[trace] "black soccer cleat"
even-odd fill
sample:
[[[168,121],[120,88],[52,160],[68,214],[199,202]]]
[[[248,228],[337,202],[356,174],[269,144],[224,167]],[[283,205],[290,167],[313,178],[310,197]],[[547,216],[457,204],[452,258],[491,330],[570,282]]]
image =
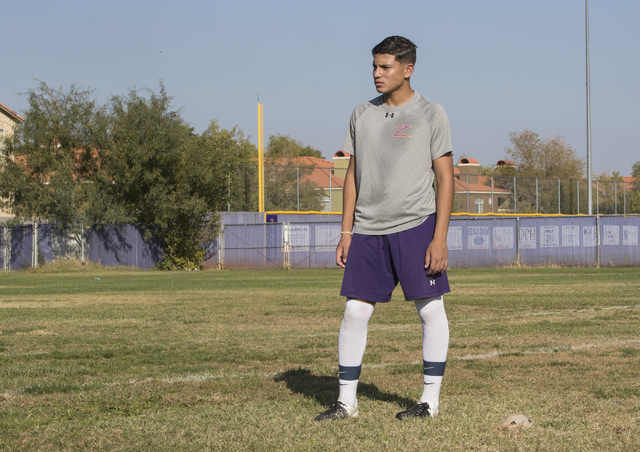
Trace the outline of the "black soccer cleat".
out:
[[[420,403],[417,404],[411,408],[405,411],[400,412],[396,414],[396,418],[401,420],[406,419],[417,418],[421,418],[436,417],[438,413],[430,406],[428,402]]]
[[[315,417],[315,421],[335,420],[339,420],[351,417],[356,417],[359,415],[359,411],[357,407],[350,406],[338,401],[322,413]]]

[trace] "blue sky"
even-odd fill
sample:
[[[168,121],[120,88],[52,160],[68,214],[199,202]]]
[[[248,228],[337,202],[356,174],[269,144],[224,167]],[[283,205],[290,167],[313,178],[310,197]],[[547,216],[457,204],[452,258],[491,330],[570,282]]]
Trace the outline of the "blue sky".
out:
[[[351,110],[358,104],[377,96],[371,78],[371,48],[387,36],[397,34],[408,37],[418,45],[418,60],[412,82],[413,89],[444,106],[450,118],[455,154],[476,158],[485,166],[504,158],[510,132],[531,129],[546,138],[561,134],[580,156],[586,156],[585,2],[580,0],[483,0],[393,2],[381,1],[218,1],[114,0],[110,2],[58,0],[24,0],[4,5],[2,26],[3,50],[0,102],[21,113],[27,108],[26,97],[19,95],[43,81],[52,87],[79,86],[94,89],[96,98],[103,103],[112,94],[125,94],[130,87],[158,89],[161,79],[186,121],[200,134],[214,118],[226,129],[236,125],[257,142],[257,96],[264,106],[265,135],[282,133],[318,149],[328,158],[341,148]],[[617,171],[629,176],[632,164],[640,159],[640,59],[640,3],[636,0],[589,1],[590,22],[593,172]]]

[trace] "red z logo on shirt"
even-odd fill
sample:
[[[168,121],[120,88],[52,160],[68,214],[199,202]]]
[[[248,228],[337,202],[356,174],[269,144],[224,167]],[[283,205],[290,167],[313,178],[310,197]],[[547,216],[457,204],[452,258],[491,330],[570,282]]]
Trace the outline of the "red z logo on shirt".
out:
[[[396,137],[404,137],[411,138],[411,136],[402,132],[412,127],[411,125],[397,125],[396,128],[397,130],[393,136]]]

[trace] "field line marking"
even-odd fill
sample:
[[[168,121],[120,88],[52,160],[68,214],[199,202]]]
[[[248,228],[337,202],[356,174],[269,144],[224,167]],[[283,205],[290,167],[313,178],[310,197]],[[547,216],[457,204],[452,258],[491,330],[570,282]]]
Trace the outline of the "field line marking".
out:
[[[569,346],[556,346],[540,347],[535,349],[525,350],[516,350],[501,352],[491,352],[486,354],[472,355],[467,355],[460,357],[454,357],[453,359],[462,361],[473,360],[478,360],[499,357],[507,357],[515,355],[526,355],[544,353],[553,353],[563,351],[577,351],[586,349],[608,347],[614,347],[631,344],[640,344],[640,339],[634,339],[630,340],[623,340],[609,341],[600,343],[584,344]]]
[[[573,309],[569,309],[554,311],[544,311],[540,312],[516,314],[503,316],[486,316],[474,318],[454,320],[449,323],[456,323],[471,322],[483,320],[504,319],[508,318],[529,317],[555,315],[569,313],[578,313],[602,311],[629,309],[635,309],[640,308],[640,305],[630,305],[628,306],[617,306],[593,308]]]

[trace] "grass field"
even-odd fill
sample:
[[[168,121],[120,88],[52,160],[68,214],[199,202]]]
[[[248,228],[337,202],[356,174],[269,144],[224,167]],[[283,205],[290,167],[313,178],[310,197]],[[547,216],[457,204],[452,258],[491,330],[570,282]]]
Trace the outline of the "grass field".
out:
[[[337,335],[345,301],[338,296],[341,270],[204,272],[162,272],[96,268],[85,270],[0,273],[0,450],[241,450],[329,451],[414,450],[640,450],[640,269],[534,268],[451,270],[452,292],[445,300],[452,335],[438,419],[398,422],[393,415],[416,402],[422,391],[421,360],[421,329],[413,304],[404,301],[398,288],[392,303],[375,307],[359,392],[360,417],[341,422],[316,423],[312,418],[337,398]],[[533,429],[497,429],[506,415],[524,413],[536,423]]]

